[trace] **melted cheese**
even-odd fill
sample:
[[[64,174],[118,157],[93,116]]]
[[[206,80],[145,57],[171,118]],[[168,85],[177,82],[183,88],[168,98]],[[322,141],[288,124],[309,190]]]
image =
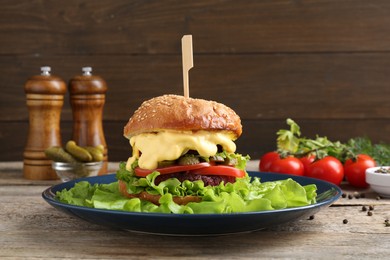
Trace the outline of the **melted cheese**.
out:
[[[163,131],[164,132],[152,133],[147,133],[141,134],[131,137],[130,144],[133,148],[133,156],[128,159],[126,166],[127,170],[131,169],[131,164],[137,159],[140,168],[152,170],[158,167],[158,162],[166,160],[175,160],[190,150],[196,150],[201,156],[208,157],[215,155],[217,153],[218,149],[217,145],[221,145],[226,152],[234,153],[236,149],[236,146],[227,133],[219,132],[214,132],[200,131],[192,133],[193,132],[185,132]]]

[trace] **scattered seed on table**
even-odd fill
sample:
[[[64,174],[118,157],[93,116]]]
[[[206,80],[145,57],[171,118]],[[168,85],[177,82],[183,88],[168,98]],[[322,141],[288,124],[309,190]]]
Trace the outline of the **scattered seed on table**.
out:
[[[312,216],[309,216],[308,220],[313,220],[315,218],[314,215],[310,215]]]
[[[370,205],[369,208],[370,211],[374,210],[374,206],[372,205]]]
[[[373,215],[372,211],[368,211],[367,214],[368,216],[372,216]]]
[[[343,221],[343,224],[347,224],[348,222],[347,218],[346,220],[345,218]]]
[[[342,193],[342,198],[346,198],[347,196],[347,194],[346,193]]]
[[[367,211],[367,207],[366,206],[362,206],[362,211]]]
[[[353,199],[353,197],[350,193],[348,196],[348,199]]]

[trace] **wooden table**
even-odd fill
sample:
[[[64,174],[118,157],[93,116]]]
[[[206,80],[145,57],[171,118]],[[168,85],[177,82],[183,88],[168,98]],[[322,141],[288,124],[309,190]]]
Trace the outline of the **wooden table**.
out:
[[[376,199],[377,195],[368,190],[364,190],[365,198],[342,198],[330,207],[322,210],[311,219],[304,219],[265,230],[249,233],[219,236],[201,237],[184,237],[149,235],[111,229],[86,222],[69,216],[56,210],[45,202],[41,196],[42,191],[59,181],[33,181],[22,178],[22,162],[0,162],[0,259],[19,259],[23,258],[50,259],[56,258],[81,259],[118,259],[141,258],[158,259],[165,258],[220,259],[257,258],[338,259],[342,258],[357,259],[389,259],[390,251],[390,227],[385,226],[385,219],[390,219],[390,199]],[[374,207],[371,217],[361,208],[370,205]],[[353,195],[355,190],[347,186],[342,186],[344,192]],[[111,162],[108,169],[115,169],[117,164]],[[256,169],[256,161],[249,166]],[[345,219],[349,220],[347,224],[342,223]]]

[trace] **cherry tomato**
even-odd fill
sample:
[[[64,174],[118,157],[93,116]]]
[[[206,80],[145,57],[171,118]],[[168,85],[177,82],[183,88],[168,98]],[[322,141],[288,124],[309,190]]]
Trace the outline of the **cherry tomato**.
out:
[[[188,171],[203,168],[208,167],[211,165],[210,164],[206,162],[202,162],[204,163],[200,163],[191,165],[176,165],[165,167],[154,169],[152,170],[142,169],[138,167],[134,169],[135,173],[136,176],[141,177],[145,177],[149,174],[155,171],[161,172],[159,173],[162,174],[168,174],[178,172]]]
[[[191,173],[203,175],[212,175],[231,176],[241,178],[245,176],[245,171],[236,168],[231,166],[219,165],[217,166],[213,166],[192,170],[188,172]]]
[[[365,176],[365,172],[367,168],[374,167],[376,166],[376,161],[369,156],[364,154],[359,154],[356,159],[348,159],[344,164],[344,172],[347,180],[351,185],[355,187],[364,188],[368,187],[368,184],[366,183]]]
[[[304,165],[304,169],[305,173],[307,172],[309,165],[315,161],[316,157],[315,155],[308,155],[310,156],[301,157],[300,159],[303,165]]]
[[[315,178],[327,181],[337,185],[341,185],[340,184],[344,177],[344,169],[342,163],[336,158],[331,156],[327,156],[322,159],[318,160],[314,162],[309,165],[306,173],[305,174],[306,176]]]
[[[304,174],[304,166],[301,161],[297,158],[293,157],[285,157],[287,158],[282,158],[275,160],[272,162],[269,170],[270,172],[283,173],[296,175],[303,176]]]
[[[260,171],[264,171],[265,172],[269,171],[271,165],[273,161],[274,161],[281,158],[277,152],[267,152],[269,153],[265,153],[260,159],[259,167]]]

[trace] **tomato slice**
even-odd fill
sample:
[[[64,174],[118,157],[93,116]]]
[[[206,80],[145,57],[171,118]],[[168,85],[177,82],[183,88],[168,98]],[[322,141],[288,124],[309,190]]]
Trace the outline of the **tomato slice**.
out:
[[[231,176],[241,178],[245,176],[245,171],[236,168],[231,166],[219,165],[217,166],[213,166],[191,170],[190,173],[192,173],[202,175],[214,175]]]
[[[189,171],[203,168],[211,166],[210,165],[210,163],[204,162],[201,163],[189,165],[177,165],[159,168],[153,169],[154,170],[142,169],[138,167],[134,168],[135,174],[136,176],[141,177],[145,177],[149,174],[155,171],[158,171],[161,175],[166,174],[174,173],[178,172]]]
[[[214,175],[231,176],[241,178],[245,176],[245,171],[235,168],[236,167],[222,165],[214,166],[206,162],[190,165],[177,165],[160,168],[157,168],[152,170],[142,169],[138,167],[134,169],[136,176],[141,177],[145,177],[154,171],[158,171],[161,175],[187,171],[190,173],[202,175]]]

